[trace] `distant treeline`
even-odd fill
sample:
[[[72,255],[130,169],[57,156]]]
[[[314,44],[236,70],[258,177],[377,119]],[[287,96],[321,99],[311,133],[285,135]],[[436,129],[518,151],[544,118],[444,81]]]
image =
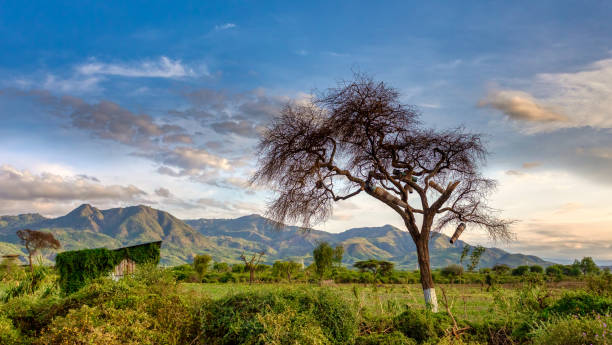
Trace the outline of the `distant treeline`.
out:
[[[304,267],[299,263],[291,261],[276,261],[273,265],[259,264],[253,267],[255,281],[264,282],[308,282],[312,283],[332,280],[336,283],[359,283],[408,284],[419,283],[420,277],[418,270],[396,270],[391,262],[375,259],[356,262],[351,269],[330,261],[327,268],[319,269],[316,262],[308,266]],[[609,268],[600,269],[590,257],[586,257],[569,265],[556,264],[545,268],[538,265],[529,266],[525,265],[512,268],[505,265],[497,265],[492,268],[470,269],[454,264],[441,268],[432,270],[435,283],[468,284],[480,284],[484,286],[520,282],[581,280],[589,276],[595,276],[610,271]],[[207,255],[201,255],[196,257],[193,264],[186,264],[169,268],[178,281],[210,283],[249,282],[250,276],[250,269],[244,264],[230,264],[223,262],[213,262],[211,257]]]

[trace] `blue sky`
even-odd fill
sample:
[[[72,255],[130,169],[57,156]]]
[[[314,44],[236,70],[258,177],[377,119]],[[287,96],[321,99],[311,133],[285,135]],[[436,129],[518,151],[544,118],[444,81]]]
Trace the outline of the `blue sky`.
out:
[[[55,217],[86,201],[102,208],[141,203],[169,211],[181,217],[231,217],[263,211],[269,194],[263,190],[242,188],[255,167],[253,151],[259,132],[288,100],[305,101],[318,90],[323,90],[359,71],[397,87],[406,103],[419,106],[425,125],[441,128],[461,126],[486,134],[492,155],[485,172],[501,182],[492,202],[508,217],[521,220],[515,229],[518,240],[505,248],[553,258],[594,256],[601,261],[612,261],[612,208],[607,205],[612,167],[612,3],[604,1],[427,2],[269,2],[237,1],[181,3],[167,2],[58,2],[42,4],[1,1],[0,10],[0,142],[0,214],[38,212]],[[332,219],[318,227],[335,232],[356,226],[401,225],[400,218],[362,197],[338,205]],[[483,234],[471,233],[465,239],[488,244]]]

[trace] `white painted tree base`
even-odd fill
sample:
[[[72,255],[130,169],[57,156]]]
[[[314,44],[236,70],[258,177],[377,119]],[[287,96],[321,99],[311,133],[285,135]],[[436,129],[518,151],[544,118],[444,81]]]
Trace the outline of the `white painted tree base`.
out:
[[[438,312],[438,304],[435,289],[433,288],[429,288],[431,289],[424,289],[423,291],[426,304],[432,308],[430,309],[434,312]]]

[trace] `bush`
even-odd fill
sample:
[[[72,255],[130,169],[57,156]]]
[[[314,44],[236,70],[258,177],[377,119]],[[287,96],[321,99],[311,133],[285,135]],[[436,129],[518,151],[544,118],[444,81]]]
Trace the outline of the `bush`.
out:
[[[355,345],[415,345],[417,344],[415,340],[407,337],[401,332],[396,331],[392,333],[372,334],[358,337],[355,342]]]
[[[443,268],[441,272],[443,276],[450,277],[456,277],[462,274],[463,272],[463,267],[460,265],[455,264],[451,264]]]
[[[262,343],[262,339],[287,338],[297,338],[307,336],[298,329],[302,327],[310,329],[309,333],[313,336],[307,340],[314,342],[321,333],[329,344],[345,344],[354,342],[357,329],[355,312],[349,307],[349,303],[338,296],[328,291],[306,292],[291,290],[283,290],[272,292],[254,292],[238,294],[215,301],[203,307],[202,335],[211,344],[255,344]],[[279,334],[279,324],[284,324],[286,328],[283,334]]]
[[[533,345],[574,345],[591,344],[596,345],[612,343],[612,334],[607,327],[612,323],[612,317],[608,316],[586,317],[581,317],[565,316],[560,318],[555,318],[541,324],[531,332],[532,342]]]
[[[1,308],[23,334],[42,337],[38,344],[78,344],[85,339],[99,339],[101,345],[103,339],[108,339],[108,344],[113,344],[114,339],[119,339],[117,343],[130,343],[131,336],[145,343],[162,344],[176,344],[189,343],[197,334],[197,310],[185,299],[191,296],[186,296],[178,290],[171,272],[155,268],[142,267],[134,276],[115,282],[108,278],[95,280],[75,293],[62,298],[57,295],[35,298],[20,297],[11,300]],[[134,336],[118,329],[132,324],[122,318],[127,317],[134,318],[133,330],[140,332]],[[85,334],[89,334],[89,338],[81,337],[76,333],[71,333],[70,329],[79,328]],[[153,342],[146,339],[158,339]]]
[[[542,266],[536,265],[534,265],[530,267],[530,271],[533,273],[542,273],[544,272],[544,268],[543,270]]]
[[[445,334],[445,330],[451,327],[451,322],[450,318],[447,314],[439,313],[434,313],[429,310],[408,309],[396,317],[394,321],[395,327],[398,330],[408,337],[415,339],[419,344],[429,340],[433,340],[437,339]]]
[[[546,317],[550,315],[577,315],[600,314],[604,315],[612,312],[612,299],[595,295],[583,291],[578,292],[567,292],[551,306],[544,310],[544,316]]]
[[[597,295],[602,296],[608,296],[612,297],[612,274],[608,271],[604,271],[604,273],[598,276],[589,276],[587,280],[587,287],[588,291]]]
[[[525,266],[519,266],[516,268],[512,270],[512,275],[515,276],[522,276],[529,272],[530,270],[529,266],[523,265]]]
[[[21,338],[21,334],[13,325],[12,321],[4,316],[0,314],[0,344],[7,345],[13,345],[22,344],[25,342]]]

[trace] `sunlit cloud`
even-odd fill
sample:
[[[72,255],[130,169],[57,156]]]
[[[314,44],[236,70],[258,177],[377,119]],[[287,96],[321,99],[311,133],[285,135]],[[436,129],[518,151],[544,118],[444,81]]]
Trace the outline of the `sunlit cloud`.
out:
[[[110,75],[126,77],[139,77],[162,78],[173,78],[192,77],[200,75],[209,75],[208,70],[202,66],[198,69],[193,68],[184,64],[181,60],[173,60],[165,56],[161,56],[158,60],[144,60],[139,62],[123,63],[112,63],[92,62],[81,64],[75,68],[80,74],[87,75]]]

